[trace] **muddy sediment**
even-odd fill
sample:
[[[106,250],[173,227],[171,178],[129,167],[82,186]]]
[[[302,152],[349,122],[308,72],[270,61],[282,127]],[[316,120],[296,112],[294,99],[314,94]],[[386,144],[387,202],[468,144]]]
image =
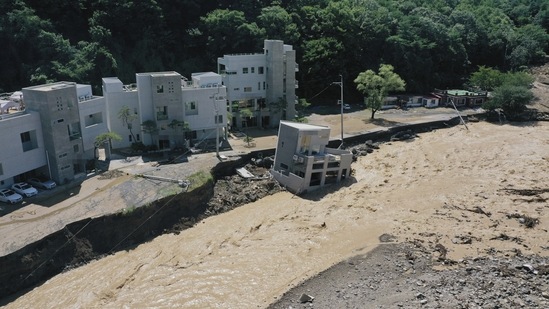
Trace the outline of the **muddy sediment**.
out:
[[[246,180],[233,173],[235,165],[242,164],[242,160],[218,165],[212,170],[219,179],[214,183],[210,181],[192,191],[166,197],[148,205],[97,218],[89,218],[68,224],[65,228],[19,250],[0,258],[0,299],[42,282],[66,270],[85,264],[90,261],[121,250],[130,250],[140,244],[151,240],[156,236],[167,233],[177,233],[191,227],[204,218],[231,210],[241,205],[255,201],[263,197],[283,190],[276,181],[266,177],[259,180]],[[268,169],[247,166],[255,174],[261,176],[268,173]]]

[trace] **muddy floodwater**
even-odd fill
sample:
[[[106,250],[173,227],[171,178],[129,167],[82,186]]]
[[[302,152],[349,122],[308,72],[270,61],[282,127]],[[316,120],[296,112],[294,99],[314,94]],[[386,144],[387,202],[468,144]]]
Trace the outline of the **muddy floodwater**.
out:
[[[549,189],[549,124],[496,125],[485,123],[472,123],[467,130],[462,126],[422,134],[413,140],[383,144],[380,149],[353,163],[354,177],[337,187],[333,186],[302,197],[284,191],[223,214],[207,218],[179,234],[162,235],[129,251],[123,251],[58,275],[8,304],[9,308],[265,308],[293,286],[348,257],[367,252],[379,245],[379,235],[392,234],[399,241],[422,239],[426,246],[440,244],[447,248],[449,259],[477,255],[494,248],[503,252],[520,249],[523,254],[533,253],[548,256],[547,245],[549,224],[548,191],[539,190],[536,197],[520,195],[516,189]],[[526,228],[514,214],[536,217],[540,222],[535,228]],[[521,242],[498,239],[500,234],[520,238]],[[491,216],[473,212],[478,207]],[[461,242],[467,236],[471,241]]]

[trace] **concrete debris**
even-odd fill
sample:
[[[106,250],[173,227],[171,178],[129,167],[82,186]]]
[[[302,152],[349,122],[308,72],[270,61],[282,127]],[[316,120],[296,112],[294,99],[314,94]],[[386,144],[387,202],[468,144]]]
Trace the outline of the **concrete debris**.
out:
[[[312,302],[314,299],[314,297],[304,293],[300,295],[299,301],[302,303]]]

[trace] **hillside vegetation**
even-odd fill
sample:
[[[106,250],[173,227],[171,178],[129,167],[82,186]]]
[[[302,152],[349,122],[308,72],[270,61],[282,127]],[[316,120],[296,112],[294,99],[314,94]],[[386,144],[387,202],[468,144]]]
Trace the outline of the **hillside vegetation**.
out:
[[[279,39],[295,47],[300,68],[298,75],[300,97],[309,98],[343,75],[348,96],[360,96],[351,82],[362,71],[378,68],[380,64],[391,64],[407,84],[407,91],[416,92],[459,86],[481,65],[505,71],[516,70],[545,62],[549,47],[549,2],[542,0],[377,0],[297,0],[293,1],[239,0],[208,1],[190,0],[2,0],[0,4],[0,39],[3,43],[0,59],[0,91],[13,91],[27,86],[51,81],[66,80],[92,84],[97,91],[102,77],[117,76],[125,83],[134,82],[136,72],[174,70],[188,76],[192,72],[216,70],[216,58],[231,53],[262,52],[263,39]]]

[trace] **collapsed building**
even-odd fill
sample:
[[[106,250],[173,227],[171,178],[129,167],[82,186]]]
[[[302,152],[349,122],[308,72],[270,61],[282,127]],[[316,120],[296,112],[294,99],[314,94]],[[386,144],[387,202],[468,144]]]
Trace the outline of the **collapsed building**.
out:
[[[317,189],[328,184],[339,182],[349,176],[353,156],[351,152],[347,150],[336,149],[327,147],[329,141],[330,131],[330,127],[285,121],[281,121],[279,127],[278,138],[273,167],[271,173],[275,179],[290,191],[298,194]]]

